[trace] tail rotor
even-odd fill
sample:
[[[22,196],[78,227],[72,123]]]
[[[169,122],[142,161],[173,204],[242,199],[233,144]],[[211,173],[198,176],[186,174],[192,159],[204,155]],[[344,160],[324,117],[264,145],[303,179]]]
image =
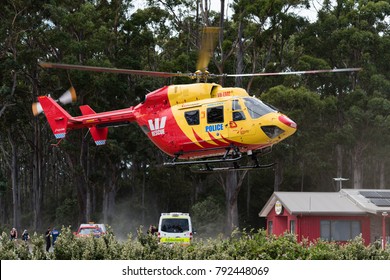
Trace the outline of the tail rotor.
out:
[[[60,103],[63,105],[69,104],[75,102],[77,99],[76,91],[75,91],[74,87],[71,87],[65,92],[56,100],[54,100],[58,103]],[[40,103],[38,102],[34,102],[32,105],[32,111],[34,116],[37,116],[44,111]]]

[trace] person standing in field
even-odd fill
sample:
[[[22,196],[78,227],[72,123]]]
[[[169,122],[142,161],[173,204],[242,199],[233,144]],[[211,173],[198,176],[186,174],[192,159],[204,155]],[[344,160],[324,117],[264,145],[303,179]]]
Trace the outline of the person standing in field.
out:
[[[51,233],[52,237],[52,244],[54,248],[54,246],[56,241],[58,236],[59,236],[60,233],[59,230],[57,230],[54,226],[53,229]]]
[[[29,233],[28,233],[27,229],[25,229],[22,234],[22,240],[26,242],[30,239]]]
[[[45,233],[46,246],[46,250],[48,253],[51,246],[51,229],[49,226],[47,230]]]
[[[16,228],[12,228],[10,232],[10,239],[12,240],[16,240],[18,238],[18,234]]]

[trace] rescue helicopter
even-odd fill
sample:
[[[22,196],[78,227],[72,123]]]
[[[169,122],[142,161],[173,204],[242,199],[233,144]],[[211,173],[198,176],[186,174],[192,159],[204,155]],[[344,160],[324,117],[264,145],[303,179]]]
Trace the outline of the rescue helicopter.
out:
[[[275,164],[259,164],[258,156],[268,153],[274,145],[294,134],[297,129],[297,124],[287,116],[254,96],[250,96],[246,90],[236,87],[223,87],[219,84],[207,82],[209,78],[220,77],[286,75],[309,74],[331,72],[359,71],[361,68],[348,68],[290,72],[242,74],[211,74],[206,70],[214,47],[212,38],[218,31],[214,28],[206,28],[203,34],[202,46],[199,56],[196,73],[173,73],[112,68],[44,62],[39,65],[44,68],[53,68],[147,76],[164,77],[187,77],[198,80],[194,84],[176,84],[165,86],[147,94],[142,102],[137,105],[122,109],[97,113],[88,105],[79,106],[81,112],[81,116],[72,116],[59,105],[73,102],[77,99],[75,89],[72,87],[56,100],[49,96],[39,96],[37,101],[32,107],[35,116],[43,111],[56,139],[60,141],[65,138],[69,131],[77,129],[88,128],[91,135],[96,145],[104,145],[108,137],[108,128],[129,124],[135,122],[152,142],[171,159],[163,164],[169,166],[201,164],[205,166],[204,171],[237,170],[261,168],[269,168]],[[249,156],[253,163],[249,165],[239,165],[240,160],[245,156]]]

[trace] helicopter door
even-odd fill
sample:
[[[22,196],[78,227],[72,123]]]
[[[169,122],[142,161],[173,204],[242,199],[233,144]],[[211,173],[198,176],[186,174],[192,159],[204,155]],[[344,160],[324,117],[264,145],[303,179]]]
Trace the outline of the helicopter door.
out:
[[[208,138],[212,140],[219,140],[223,138],[221,137],[227,137],[228,135],[225,124],[226,124],[224,110],[224,105],[223,103],[219,103],[217,104],[211,104],[207,106],[205,111],[206,117],[205,129],[206,139]]]
[[[244,142],[245,136],[249,136],[252,130],[246,116],[244,112],[246,107],[241,104],[241,100],[237,99],[233,99],[230,106],[228,106],[227,110],[226,115],[229,119],[228,123],[229,137],[230,140],[241,143]]]

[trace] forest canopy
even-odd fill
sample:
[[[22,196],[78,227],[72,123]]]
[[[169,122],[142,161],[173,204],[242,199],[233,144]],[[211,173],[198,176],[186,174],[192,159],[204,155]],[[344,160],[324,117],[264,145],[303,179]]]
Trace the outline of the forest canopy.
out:
[[[343,187],[356,188],[389,188],[390,128],[390,51],[390,5],[388,1],[323,1],[315,19],[310,21],[298,12],[313,5],[309,0],[239,0],[229,1],[229,9],[225,11],[226,1],[219,1],[223,9],[210,10],[210,1],[150,0],[139,9],[137,1],[67,0],[35,1],[5,0],[0,12],[0,226],[5,227],[29,228],[42,231],[49,225],[76,227],[80,222],[95,221],[110,224],[114,231],[126,233],[136,230],[139,226],[157,223],[160,213],[174,211],[189,212],[205,235],[220,232],[230,233],[234,227],[261,228],[265,224],[257,215],[273,191],[337,191],[338,187],[333,177],[349,178]],[[357,67],[362,68],[360,72],[241,78],[223,78],[213,81],[222,85],[241,87],[292,118],[298,125],[298,133],[272,148],[273,152],[263,157],[263,161],[278,163],[274,169],[203,174],[192,173],[188,167],[171,168],[162,166],[167,157],[152,144],[137,125],[110,129],[106,146],[97,147],[86,130],[72,131],[58,147],[44,116],[33,117],[30,106],[41,95],[59,96],[71,86],[75,87],[78,94],[77,104],[64,106],[71,115],[80,115],[79,106],[87,104],[99,112],[124,108],[138,104],[147,93],[166,85],[194,82],[185,78],[162,78],[41,68],[38,63],[45,61],[83,65],[185,73],[195,71],[203,26],[216,26],[222,29],[208,69],[215,74],[295,71]],[[233,188],[234,197],[228,195],[228,186]]]

